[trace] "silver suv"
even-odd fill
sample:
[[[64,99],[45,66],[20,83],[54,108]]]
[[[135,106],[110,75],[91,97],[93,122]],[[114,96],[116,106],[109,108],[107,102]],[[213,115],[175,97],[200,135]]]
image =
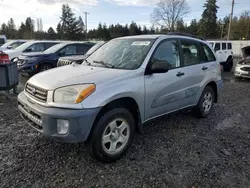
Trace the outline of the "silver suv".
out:
[[[24,91],[18,95],[18,107],[22,116],[32,127],[46,136],[68,142],[87,142],[91,153],[95,158],[104,162],[111,162],[120,158],[129,148],[136,133],[141,133],[145,123],[154,118],[188,107],[193,107],[194,113],[199,117],[206,117],[211,112],[213,105],[217,100],[218,93],[222,85],[220,65],[217,61],[212,50],[205,41],[192,37],[173,34],[166,35],[151,35],[133,36],[114,39],[106,43],[87,58],[82,65],[75,64],[64,66],[40,73],[30,78],[26,84]]]

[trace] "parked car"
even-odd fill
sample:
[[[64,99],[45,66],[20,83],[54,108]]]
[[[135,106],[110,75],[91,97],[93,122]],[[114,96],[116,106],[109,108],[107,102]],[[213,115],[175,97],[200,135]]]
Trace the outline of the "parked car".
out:
[[[16,58],[17,58],[23,53],[40,52],[41,52],[59,43],[60,42],[50,41],[30,41],[21,45],[14,49],[11,49],[3,50],[4,53],[8,54],[10,60],[12,61]]]
[[[4,44],[6,43],[7,39],[5,35],[0,35],[0,47]]]
[[[76,55],[63,57],[59,58],[59,61],[58,59],[57,65],[58,67],[72,64],[74,62],[78,64],[80,64],[90,55],[95,51],[101,46],[105,43],[103,42],[98,42],[90,48],[86,53],[85,55]]]
[[[250,46],[246,46],[241,49],[242,53],[242,60],[237,63],[235,69],[234,74],[236,78],[250,78]]]
[[[12,41],[6,42],[5,44],[0,47],[0,51],[2,51],[8,49],[15,49],[19,46],[25,43],[26,42],[28,41],[22,40],[14,40]]]
[[[196,117],[207,117],[210,113],[214,104],[217,100],[222,83],[220,65],[208,43],[193,36],[185,36],[172,33],[167,35],[147,35],[123,37],[111,40],[99,48],[85,60],[87,64],[64,66],[37,74],[29,79],[23,92],[18,95],[18,108],[23,118],[36,130],[46,136],[59,140],[69,142],[78,142],[87,141],[93,157],[104,162],[111,162],[120,158],[130,147],[136,132],[140,134],[146,122],[160,116],[192,106]]]
[[[226,71],[231,71],[233,67],[233,58],[232,43],[229,41],[209,41],[210,44],[214,50],[216,55],[217,59],[223,67],[223,70]]]
[[[43,52],[38,53],[34,53],[22,54],[18,59],[18,67],[19,71],[28,73],[29,75],[33,75],[39,72],[41,72],[52,68],[57,67],[57,62],[60,57],[75,55],[81,55],[85,54],[92,45],[92,44],[87,43],[71,42],[63,42],[65,43],[58,44],[48,49]]]

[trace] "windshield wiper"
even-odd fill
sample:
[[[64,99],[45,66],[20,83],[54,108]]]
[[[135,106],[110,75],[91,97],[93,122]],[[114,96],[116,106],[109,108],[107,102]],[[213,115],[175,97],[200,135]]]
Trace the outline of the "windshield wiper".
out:
[[[102,61],[93,61],[94,63],[103,65],[104,66],[108,68],[114,68],[114,65],[107,63],[106,63]]]
[[[84,61],[88,64],[86,65],[91,65],[91,63],[86,59],[88,58],[84,59]]]

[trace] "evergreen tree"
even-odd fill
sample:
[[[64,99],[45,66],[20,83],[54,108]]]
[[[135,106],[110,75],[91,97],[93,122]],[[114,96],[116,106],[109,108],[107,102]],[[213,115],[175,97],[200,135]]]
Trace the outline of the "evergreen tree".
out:
[[[79,39],[79,35],[83,33],[84,26],[81,18],[79,17],[78,21],[75,17],[74,13],[73,13],[71,8],[67,4],[63,4],[62,6],[62,10],[61,23],[60,30],[63,38],[67,40],[75,40]]]
[[[51,27],[50,27],[47,32],[48,36],[47,38],[50,39],[56,39],[56,34],[53,28]]]
[[[186,30],[183,19],[182,18],[180,19],[176,22],[176,31],[179,32],[184,32],[182,33],[186,32]]]
[[[203,7],[205,8],[202,14],[202,16],[200,22],[199,33],[202,37],[209,38],[213,38],[217,37],[217,17],[217,9],[219,8],[216,4],[217,0],[206,0],[206,1]]]
[[[198,35],[199,26],[197,20],[195,19],[193,19],[187,29],[189,31],[187,32],[194,35]]]

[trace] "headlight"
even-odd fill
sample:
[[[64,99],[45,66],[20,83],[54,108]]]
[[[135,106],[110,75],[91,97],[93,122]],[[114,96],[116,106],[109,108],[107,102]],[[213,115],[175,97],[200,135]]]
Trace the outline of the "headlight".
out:
[[[54,92],[54,102],[58,103],[69,104],[74,104],[82,102],[82,101],[94,92],[96,88],[94,84],[85,84],[81,85],[76,85],[68,86],[56,89]]]
[[[18,58],[14,58],[13,62],[17,62],[18,60]]]

